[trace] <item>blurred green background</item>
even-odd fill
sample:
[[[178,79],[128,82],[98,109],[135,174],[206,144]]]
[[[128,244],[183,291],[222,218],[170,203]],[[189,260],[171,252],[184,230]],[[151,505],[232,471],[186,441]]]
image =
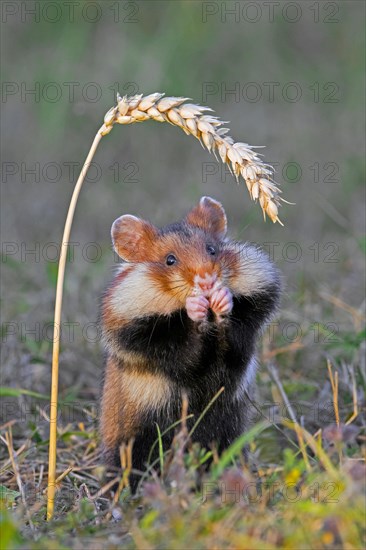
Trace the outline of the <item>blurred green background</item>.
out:
[[[222,201],[227,212],[233,237],[272,245],[274,257],[283,271],[286,287],[281,320],[298,323],[303,335],[315,323],[336,323],[338,331],[346,330],[353,320],[348,312],[323,297],[327,293],[358,309],[364,298],[364,149],[363,2],[207,2],[192,1],[79,2],[3,2],[2,143],[3,338],[2,383],[47,393],[49,385],[53,312],[56,274],[56,247],[60,240],[70,197],[80,167],[106,111],[114,104],[116,89],[122,94],[161,92],[192,98],[194,102],[210,106],[220,118],[227,121],[235,140],[263,146],[264,160],[277,165],[276,178],[283,190],[283,197],[296,205],[284,205],[279,214],[286,226],[263,221],[259,206],[251,202],[244,185],[237,186],[234,179],[193,139],[172,126],[147,123],[115,128],[103,139],[79,201],[72,231],[74,252],[67,269],[63,316],[65,325],[61,357],[60,389],[97,395],[103,357],[92,327],[87,339],[83,328],[97,319],[99,295],[111,275],[115,261],[110,244],[110,227],[115,218],[124,213],[141,215],[160,225],[179,219],[204,193]],[[290,368],[295,376],[324,364],[323,352],[313,338],[302,354],[282,359],[281,368]],[[67,323],[76,323],[72,338]]]

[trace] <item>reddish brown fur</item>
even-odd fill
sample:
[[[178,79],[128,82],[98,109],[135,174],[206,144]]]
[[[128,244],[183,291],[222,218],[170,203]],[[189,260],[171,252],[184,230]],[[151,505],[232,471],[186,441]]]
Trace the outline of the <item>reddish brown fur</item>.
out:
[[[126,410],[127,414],[123,414],[127,404],[128,403],[124,403],[123,394],[123,388],[120,369],[116,360],[113,356],[109,356],[106,363],[104,389],[102,401],[101,414],[101,423],[100,427],[103,441],[106,449],[111,449],[115,448],[119,441],[124,440],[128,441],[134,435],[138,425],[138,412],[131,407]]]
[[[141,418],[144,412],[159,407],[168,407],[168,401],[173,390],[171,382],[162,375],[148,373],[144,367],[145,360],[137,354],[131,354],[125,353],[125,359],[122,363],[112,356],[108,357],[106,365],[104,387],[101,410],[101,433],[105,449],[115,449],[120,441],[127,441],[135,436],[141,423]]]
[[[145,261],[150,249],[155,241],[157,233],[157,229],[152,224],[129,215],[118,218],[114,223],[112,229],[112,237],[115,249],[120,256],[127,260],[140,261]]]
[[[222,206],[218,203],[204,197],[197,206],[190,211],[186,217],[187,223],[200,228],[211,233],[221,237],[226,234],[227,226],[226,216],[225,215]]]
[[[168,234],[157,238],[154,249],[149,256],[148,261],[153,263],[149,267],[149,275],[163,292],[169,293],[170,296],[174,295],[183,307],[186,299],[190,295],[194,287],[194,279],[197,275],[204,277],[206,273],[211,274],[214,270],[220,278],[221,274],[221,268],[217,261],[216,262],[208,257],[204,247],[204,240],[203,235],[193,235],[188,242],[183,241],[178,235]],[[180,262],[177,266],[167,271],[165,264],[165,259],[169,253],[174,254]]]

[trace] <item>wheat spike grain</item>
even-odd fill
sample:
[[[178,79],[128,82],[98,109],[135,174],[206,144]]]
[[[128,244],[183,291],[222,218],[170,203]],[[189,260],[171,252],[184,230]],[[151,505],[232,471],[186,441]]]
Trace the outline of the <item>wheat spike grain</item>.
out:
[[[227,164],[238,181],[240,176],[245,180],[251,199],[259,202],[265,218],[266,214],[272,221],[281,223],[278,217],[278,209],[281,200],[280,195],[281,191],[273,181],[273,168],[269,165],[264,163],[250,145],[240,142],[236,142],[228,135],[229,129],[224,127],[224,122],[208,113],[213,111],[208,107],[185,103],[190,98],[178,97],[164,97],[164,93],[154,93],[144,97],[141,93],[130,97],[117,95],[117,105],[108,111],[104,119],[104,128],[101,129],[102,135],[109,133],[115,123],[122,124],[130,124],[147,120],[154,120],[160,122],[167,122],[180,128],[188,135],[192,135],[198,139],[205,148],[217,158],[217,152],[223,163]]]
[[[71,228],[78,197],[87,172],[102,137],[110,132],[115,124],[130,124],[147,120],[166,122],[179,127],[187,134],[195,136],[208,151],[220,156],[221,160],[228,165],[238,182],[240,174],[245,181],[252,199],[259,202],[265,217],[266,213],[272,221],[281,223],[278,217],[278,207],[281,201],[280,190],[273,181],[273,168],[263,162],[250,146],[244,143],[236,143],[228,134],[228,130],[218,118],[206,112],[213,112],[210,108],[187,103],[188,98],[178,97],[166,97],[161,93],[154,93],[144,97],[141,93],[130,97],[117,95],[117,104],[106,113],[103,124],[96,134],[75,186],[71,199],[66,219],[61,243],[58,269],[55,304],[50,407],[50,428],[47,503],[47,520],[53,518],[56,486],[57,415],[58,405],[58,385],[60,334],[64,276]]]

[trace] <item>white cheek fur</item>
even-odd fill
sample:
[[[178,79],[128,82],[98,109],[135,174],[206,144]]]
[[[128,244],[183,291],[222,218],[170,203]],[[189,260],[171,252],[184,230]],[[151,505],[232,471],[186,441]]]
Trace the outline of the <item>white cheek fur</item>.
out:
[[[236,273],[228,275],[229,287],[235,295],[245,295],[249,296],[266,288],[277,281],[277,272],[276,268],[270,261],[267,255],[258,248],[251,245],[238,243],[226,244],[228,249],[239,255],[239,269]]]
[[[131,271],[114,288],[110,300],[110,304],[113,312],[116,316],[120,316],[127,321],[143,316],[155,314],[171,314],[177,307],[177,303],[170,295],[159,290],[157,283],[152,280],[149,275],[147,266],[143,264],[136,264]]]

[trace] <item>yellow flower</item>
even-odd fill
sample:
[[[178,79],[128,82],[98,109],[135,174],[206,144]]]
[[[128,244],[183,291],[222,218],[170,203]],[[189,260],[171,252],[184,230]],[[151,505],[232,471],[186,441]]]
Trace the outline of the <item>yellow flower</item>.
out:
[[[332,532],[328,531],[325,531],[322,535],[322,542],[327,545],[329,545],[333,544],[334,540],[334,536]]]
[[[294,468],[286,475],[285,480],[286,484],[296,484],[299,479],[301,475],[301,471],[297,468]]]

